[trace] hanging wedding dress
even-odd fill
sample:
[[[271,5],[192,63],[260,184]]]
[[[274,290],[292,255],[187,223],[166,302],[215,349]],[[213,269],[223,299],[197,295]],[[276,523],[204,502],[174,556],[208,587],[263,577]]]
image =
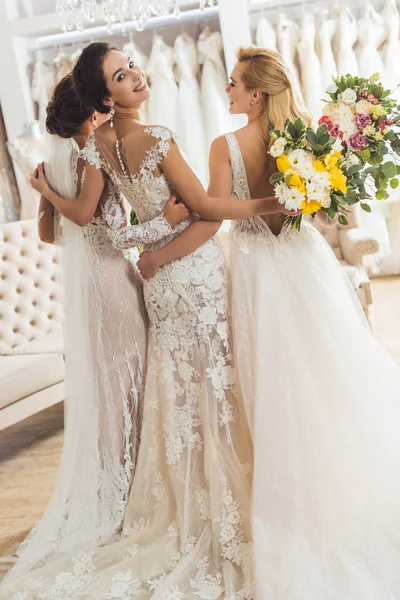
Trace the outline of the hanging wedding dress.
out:
[[[381,74],[383,83],[387,78],[384,62],[378,49],[386,38],[387,30],[382,18],[369,3],[365,8],[364,16],[359,22],[359,40],[362,47],[359,57],[360,75],[367,78],[377,71]],[[389,206],[387,201],[372,200],[370,204],[372,212],[366,213],[360,209],[359,214],[359,224],[364,231],[377,239],[380,249],[379,253],[373,255],[366,260],[366,266],[374,273],[382,273],[382,261],[391,260],[392,248],[392,242],[388,227],[389,220],[387,213]],[[398,196],[398,190],[393,193]],[[395,223],[399,222],[395,218]]]
[[[339,5],[339,16],[336,31],[336,35],[337,53],[336,57],[337,71],[339,76],[349,73],[356,77],[359,74],[359,70],[357,58],[353,48],[358,36],[357,22],[351,11],[350,7],[345,5]]]
[[[186,155],[189,164],[204,186],[208,186],[208,158],[205,146],[203,115],[200,96],[200,87],[197,79],[198,63],[196,42],[186,34],[176,37],[174,48],[175,52],[175,59],[178,69],[179,90],[178,97],[178,125],[180,144]],[[196,140],[195,145],[192,140]]]
[[[392,95],[400,104],[400,48],[399,31],[400,27],[399,14],[395,0],[386,0],[386,4],[384,9],[382,15],[386,28],[387,41],[384,48],[384,63],[385,67],[384,76],[384,80],[385,86],[393,91]],[[390,190],[390,202],[385,202],[382,208],[387,225],[388,233],[390,241],[390,252],[379,261],[379,273],[382,275],[389,275],[400,274],[400,192],[397,188],[396,190]]]
[[[370,77],[373,73],[377,72],[381,74],[383,81],[385,78],[385,67],[380,53],[378,49],[382,44],[386,37],[386,28],[380,16],[371,4],[366,4],[364,11],[364,16],[358,22],[358,38],[361,48],[358,59],[360,76],[366,78]]]
[[[260,47],[271,49],[277,52],[277,46],[276,33],[274,28],[270,22],[266,18],[262,16],[259,20],[257,24],[256,35],[256,45]]]
[[[399,14],[395,0],[386,0],[386,4],[382,13],[382,17],[385,25],[387,42],[384,47],[383,58],[384,63],[383,82],[386,88],[392,90],[392,95],[400,104],[400,62],[399,58],[400,54],[400,21]]]
[[[61,240],[58,234],[56,239],[62,246],[61,265],[64,317],[63,330],[66,373],[65,429],[63,451],[52,497],[43,516],[18,549],[19,559],[0,587],[0,596],[9,599],[17,581],[33,569],[73,554],[89,544],[93,545],[116,534],[122,526],[138,453],[143,407],[143,394],[147,344],[147,316],[145,312],[141,279],[136,268],[112,244],[109,229],[103,215],[105,203],[112,202],[121,207],[126,219],[122,198],[108,181],[95,216],[90,223],[82,228],[63,218],[61,224]],[[79,148],[74,140],[47,136],[46,176],[54,189],[73,202],[86,176]]]
[[[72,62],[70,57],[64,53],[60,52],[53,61],[53,65],[55,70],[55,83],[57,83],[72,71]]]
[[[201,102],[203,107],[206,151],[208,157],[210,146],[214,139],[232,129],[233,120],[231,118],[229,112],[229,103],[227,95],[225,91],[228,81],[226,71],[221,56],[223,47],[221,34],[217,31],[210,34],[206,31],[200,35],[198,42],[199,61],[202,65],[201,84]]]
[[[302,88],[307,110],[312,116],[315,125],[322,114],[322,104],[321,100],[323,93],[321,74],[321,65],[315,49],[315,20],[314,15],[306,12],[303,16],[300,31],[300,40],[297,45],[298,52],[301,68],[301,78]]]
[[[332,47],[332,44],[336,29],[337,22],[333,19],[329,18],[329,9],[324,9],[320,14],[321,21],[319,24],[317,35],[318,46],[318,50],[321,68],[321,82],[322,98],[324,97],[328,98],[325,94],[325,90],[332,82],[332,77],[337,76],[337,70],[336,63]]]
[[[96,549],[89,548],[72,558],[61,560],[31,574],[30,579],[16,583],[15,594],[6,600],[129,600],[206,599],[253,600],[251,542],[248,520],[252,458],[249,433],[234,394],[233,375],[228,337],[227,304],[224,256],[214,237],[193,253],[160,269],[155,277],[144,283],[145,302],[149,317],[148,367],[145,391],[142,436],[135,476],[125,516],[124,528],[119,540]],[[113,222],[114,242],[119,248],[128,248],[141,242],[150,252],[168,243],[193,222],[194,216],[172,230],[161,214],[171,193],[171,188],[160,167],[173,142],[173,134],[165,128],[151,127],[139,134],[129,134],[115,142],[115,130],[99,130],[90,138],[85,155],[89,161],[105,170],[129,200],[141,223],[142,236],[138,236],[135,227],[119,227],[123,218],[116,203],[107,204],[108,222]]]
[[[46,119],[46,113],[47,105],[50,99],[55,82],[54,74],[52,69],[42,57],[38,57],[34,65],[32,79],[31,92],[33,100],[38,103],[38,117],[40,121],[44,123]]]
[[[297,24],[287,19],[285,15],[281,13],[278,18],[277,27],[277,46],[279,51],[282,55],[290,70],[293,77],[296,88],[300,90],[300,80],[297,66],[295,60],[296,58],[297,44],[299,40],[299,28]]]
[[[398,599],[400,595],[400,443],[398,432],[400,417],[400,368],[371,334],[357,297],[329,245],[311,224],[303,223],[300,233],[285,229],[276,237],[260,217],[233,222],[229,238],[233,340],[240,384],[248,391],[243,396],[252,428],[255,460],[252,493],[253,546],[256,584],[255,597],[262,600],[369,600]],[[233,182],[232,196],[236,198],[251,197],[240,147],[234,134],[228,134],[227,139],[230,148]]]
[[[161,37],[156,36],[153,41],[153,45],[147,68],[147,74],[150,80],[152,92],[147,105],[147,116],[150,122],[159,124],[170,128],[179,133],[178,124],[178,88],[173,69],[174,62],[173,49],[166,44]]]

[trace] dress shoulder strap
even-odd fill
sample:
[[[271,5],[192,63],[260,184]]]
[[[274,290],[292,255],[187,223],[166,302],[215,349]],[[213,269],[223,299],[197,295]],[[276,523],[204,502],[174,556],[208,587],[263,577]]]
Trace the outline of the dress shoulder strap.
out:
[[[250,199],[250,193],[245,169],[242,155],[238,141],[234,133],[230,131],[230,133],[225,134],[231,158],[232,180],[232,196],[239,198],[245,198]]]

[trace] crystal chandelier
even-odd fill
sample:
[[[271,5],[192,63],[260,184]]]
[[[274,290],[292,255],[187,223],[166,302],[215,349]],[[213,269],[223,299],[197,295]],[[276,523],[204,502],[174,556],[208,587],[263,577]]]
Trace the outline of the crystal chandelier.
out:
[[[129,21],[133,21],[137,30],[142,31],[151,17],[159,17],[172,14],[178,19],[182,16],[181,8],[182,0],[56,0],[56,7],[57,13],[63,18],[63,32],[75,30],[82,31],[87,24],[94,23],[98,17],[98,8],[100,7],[104,20],[109,28],[110,34],[113,32],[113,25]],[[198,7],[202,10],[215,5],[216,0],[197,0]]]

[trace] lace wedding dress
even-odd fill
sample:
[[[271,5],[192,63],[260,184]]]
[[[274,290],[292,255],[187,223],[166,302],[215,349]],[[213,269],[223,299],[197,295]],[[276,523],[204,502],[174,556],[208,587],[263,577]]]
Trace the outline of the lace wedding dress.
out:
[[[148,364],[141,443],[135,476],[120,539],[95,550],[91,549],[31,574],[30,579],[21,583],[12,600],[72,600],[195,599],[249,600],[253,598],[249,521],[251,445],[244,418],[238,412],[234,391],[228,331],[224,257],[216,239],[211,239],[194,253],[161,268],[155,277],[144,284],[144,295],[150,323],[149,330]],[[169,242],[190,224],[191,219],[172,230],[160,214],[172,191],[160,167],[174,140],[170,130],[152,127],[139,134],[130,134],[115,143],[98,130],[87,146],[86,159],[104,169],[130,202],[142,225],[135,227],[115,227],[114,243],[122,249],[140,243],[148,250],[153,250]],[[118,226],[123,217],[117,203],[107,203],[108,221]]]
[[[300,233],[284,230],[275,237],[261,217],[233,222],[229,236],[233,341],[238,373],[254,441],[254,466],[252,496],[253,545],[256,583],[255,598],[265,600],[357,600],[398,599],[400,595],[400,444],[398,433],[400,418],[400,368],[371,335],[357,299],[330,247],[311,224],[303,223]],[[233,180],[232,197],[251,198],[242,156],[235,134],[228,134],[227,139],[230,148]]]
[[[337,76],[337,68],[332,46],[333,39],[336,29],[337,22],[333,19],[328,18],[329,13],[329,9],[324,9],[321,13],[321,21],[318,28],[317,35],[318,47],[321,69],[321,86],[322,98],[326,97],[325,92],[326,88],[332,83],[332,77]]]
[[[71,554],[83,547],[114,535],[121,529],[136,462],[141,428],[144,379],[147,345],[147,316],[145,312],[141,280],[137,270],[111,242],[110,233],[102,212],[106,201],[116,203],[123,211],[121,195],[108,182],[95,217],[83,229],[64,218],[61,225],[61,254],[64,319],[63,327],[66,365],[65,383],[66,389],[64,446],[53,494],[45,513],[18,550],[19,558],[0,588],[0,596],[9,599],[16,584],[29,571]],[[67,198],[75,199],[85,175],[76,141],[48,136],[51,146],[46,163],[46,174],[52,187]]]
[[[337,34],[337,51],[336,56],[337,72],[339,76],[349,73],[354,76],[359,75],[359,68],[357,58],[353,48],[357,40],[358,34],[357,21],[351,11],[350,7],[345,5],[340,5],[340,10],[336,32]]]

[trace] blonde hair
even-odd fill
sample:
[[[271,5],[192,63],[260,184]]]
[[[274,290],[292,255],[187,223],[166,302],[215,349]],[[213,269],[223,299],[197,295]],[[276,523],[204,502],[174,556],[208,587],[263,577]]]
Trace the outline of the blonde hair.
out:
[[[278,52],[268,49],[255,46],[240,47],[237,54],[237,58],[242,67],[242,78],[247,90],[259,89],[263,93],[265,106],[262,121],[264,133],[267,142],[271,144],[269,132],[275,129],[283,130],[286,118],[293,119],[300,117],[310,126],[311,118],[304,107],[303,99],[282,56]]]

